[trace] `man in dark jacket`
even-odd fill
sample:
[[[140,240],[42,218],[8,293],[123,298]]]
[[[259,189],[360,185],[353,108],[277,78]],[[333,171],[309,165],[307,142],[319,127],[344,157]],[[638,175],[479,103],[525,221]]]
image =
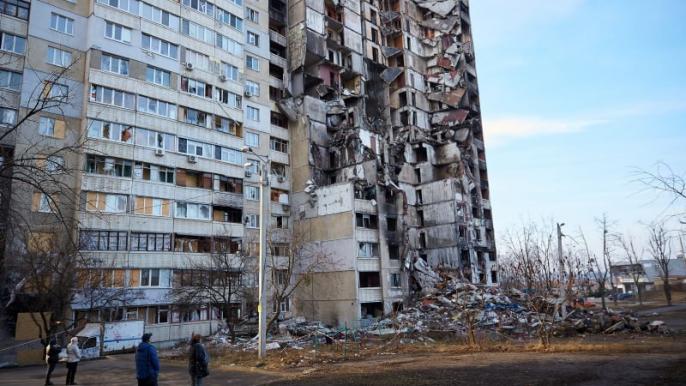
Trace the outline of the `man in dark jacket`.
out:
[[[209,375],[208,367],[209,359],[207,352],[201,342],[201,336],[198,334],[194,334],[191,339],[191,346],[189,352],[189,371],[191,378],[191,386],[202,386],[203,382],[203,378]]]
[[[51,375],[59,361],[59,355],[61,351],[61,347],[57,343],[56,339],[52,338],[49,344],[46,348],[46,357],[47,371],[46,376],[45,385],[53,385],[50,379]]]
[[[142,342],[138,346],[135,356],[138,385],[141,386],[157,386],[157,380],[160,368],[159,361],[155,347],[149,343],[152,334],[148,333],[145,333],[142,338]]]

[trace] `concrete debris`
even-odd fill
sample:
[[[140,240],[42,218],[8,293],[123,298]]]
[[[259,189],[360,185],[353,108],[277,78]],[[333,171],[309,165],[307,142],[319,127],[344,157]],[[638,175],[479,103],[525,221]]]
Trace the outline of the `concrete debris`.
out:
[[[380,75],[383,80],[387,83],[389,84],[393,82],[399,75],[403,73],[403,69],[400,68],[390,67],[384,70],[383,70],[381,74]]]
[[[449,15],[454,9],[458,2],[453,0],[443,0],[441,1],[432,1],[416,2],[418,7],[426,9],[439,15],[445,17]]]

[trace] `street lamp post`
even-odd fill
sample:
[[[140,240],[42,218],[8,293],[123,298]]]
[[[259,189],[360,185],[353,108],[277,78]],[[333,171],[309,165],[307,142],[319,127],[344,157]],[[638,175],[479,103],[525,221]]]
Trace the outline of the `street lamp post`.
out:
[[[269,159],[257,154],[249,147],[245,146],[241,150],[246,153],[251,153],[260,159],[262,163],[261,167],[260,186],[260,198],[259,227],[260,238],[259,243],[259,260],[258,265],[259,269],[258,286],[258,357],[261,362],[266,359],[266,339],[267,317],[266,288],[266,278],[265,274],[266,268],[267,233],[266,224],[266,219],[269,214],[270,193],[269,170]],[[252,166],[252,163],[245,163],[246,167]]]

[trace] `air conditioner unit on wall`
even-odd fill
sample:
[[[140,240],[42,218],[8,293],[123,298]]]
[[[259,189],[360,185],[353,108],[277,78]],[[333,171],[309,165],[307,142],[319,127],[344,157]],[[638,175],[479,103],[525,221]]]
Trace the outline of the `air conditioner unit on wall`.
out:
[[[223,74],[219,76],[220,81],[222,82],[226,82],[228,78],[227,77],[227,76]]]
[[[195,155],[188,155],[187,159],[189,163],[196,163],[197,161],[197,156]]]
[[[185,62],[185,67],[188,71],[192,71],[193,69],[193,63],[187,62],[186,64]]]
[[[251,91],[247,90],[245,90],[244,95],[247,97],[252,97],[253,95]]]
[[[158,156],[164,156],[165,152],[165,151],[166,150],[162,149],[159,148],[155,150],[155,155]]]

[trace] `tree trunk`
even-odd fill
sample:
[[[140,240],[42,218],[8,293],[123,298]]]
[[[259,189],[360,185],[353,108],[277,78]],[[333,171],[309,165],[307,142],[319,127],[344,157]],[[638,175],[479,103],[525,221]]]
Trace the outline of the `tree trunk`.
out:
[[[667,277],[666,280],[664,282],[663,288],[666,300],[667,300],[667,305],[670,306],[672,305],[671,286]]]
[[[225,322],[226,322],[232,344],[235,343],[236,335],[235,328],[232,317],[232,311],[230,303],[228,303],[229,305],[225,307],[224,311],[225,315]]]

